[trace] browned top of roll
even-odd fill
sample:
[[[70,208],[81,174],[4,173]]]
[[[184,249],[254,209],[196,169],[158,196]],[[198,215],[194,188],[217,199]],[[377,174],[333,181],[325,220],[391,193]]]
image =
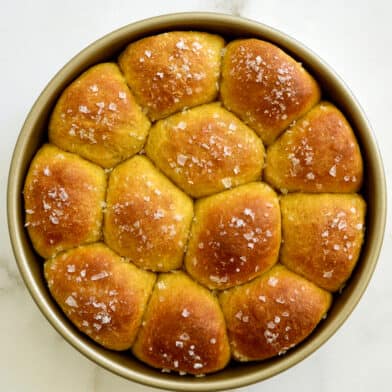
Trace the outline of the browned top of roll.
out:
[[[282,131],[293,121],[308,111],[320,99],[320,90],[314,79],[304,70],[302,66],[276,46],[270,43],[256,39],[242,39],[230,42],[227,46],[222,65],[221,95],[224,105],[235,113],[251,127],[258,132],[266,144],[271,144]]]
[[[299,120],[272,145],[267,150],[266,168],[264,172],[265,179],[276,188],[292,191],[315,192],[355,192],[359,190],[362,184],[363,170],[362,158],[356,138],[349,124],[342,113],[330,103],[323,102]]]
[[[365,211],[366,207],[364,200],[358,194],[292,194],[281,198],[283,244],[281,248],[281,262],[295,272],[301,274],[321,287],[333,291],[337,291],[349,277],[358,259],[364,236]]]
[[[291,272],[282,266],[278,265],[274,267],[265,274],[249,283],[223,292],[219,297],[226,322],[232,353],[235,359],[241,361],[260,360],[283,354],[306,338],[313,330],[330,307],[332,298],[330,294],[301,277]]]
[[[102,209],[105,195],[106,179],[103,169],[73,154],[65,152],[51,145],[44,145],[38,152],[32,162],[27,175],[24,190],[24,194],[26,218],[26,226],[35,249],[42,256],[47,258],[62,250],[71,248],[85,243],[97,241],[101,237]]]
[[[53,111],[49,126],[49,138],[52,143],[65,150],[77,153],[83,157],[92,161],[104,167],[109,168],[138,152],[144,144],[150,124],[147,118],[142,112],[129,89],[117,65],[113,63],[104,63],[91,67],[67,87],[61,95]]]
[[[155,275],[138,269],[138,268],[121,258],[103,244],[98,243],[73,249],[61,254],[45,263],[45,276],[52,294],[66,315],[80,330],[105,347],[115,350],[126,350],[132,345],[141,321],[147,301],[155,281]]]
[[[152,366],[163,369],[177,371],[181,373],[202,374],[210,373],[221,369],[225,367],[230,357],[230,353],[223,316],[217,300],[210,292],[193,281],[183,273],[178,272],[160,275],[149,302],[140,332],[133,347],[133,352],[138,358]]]
[[[212,101],[217,96],[221,57],[221,51],[225,41],[219,36],[206,33],[176,31],[160,34],[142,39],[130,44],[121,55],[119,59],[119,64],[133,92],[152,120],[160,119],[185,108]]]
[[[204,285],[212,289],[222,289],[246,282],[261,274],[269,268],[277,261],[281,237],[279,201],[276,194],[268,185],[261,183],[251,183],[198,201],[195,208],[195,216],[191,231],[191,236],[185,261],[185,265],[188,273]]]
[[[181,267],[189,229],[193,213],[193,205],[191,199],[176,187],[164,176],[160,173],[148,159],[142,156],[136,156],[116,167],[112,172],[110,176],[107,194],[107,206],[104,225],[104,237],[107,244],[121,255],[128,257],[139,267],[156,271],[167,271]]]
[[[200,197],[212,194],[247,182],[254,181],[260,178],[264,160],[264,146],[256,134],[231,113],[224,109],[217,103],[200,106],[169,117],[158,122],[152,127],[146,147],[147,154],[165,174],[171,178],[176,184],[193,197]]]

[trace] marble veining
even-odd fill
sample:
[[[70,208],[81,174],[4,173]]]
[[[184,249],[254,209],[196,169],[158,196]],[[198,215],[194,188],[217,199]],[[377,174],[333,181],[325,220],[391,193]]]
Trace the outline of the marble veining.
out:
[[[20,274],[16,271],[11,270],[8,264],[2,257],[0,260],[0,296],[8,294],[10,291],[23,288],[23,282]]]
[[[215,8],[221,12],[228,13],[229,13],[236,16],[242,16],[244,10],[246,6],[248,1],[246,0],[231,0],[227,1],[223,0],[216,0],[215,3]]]

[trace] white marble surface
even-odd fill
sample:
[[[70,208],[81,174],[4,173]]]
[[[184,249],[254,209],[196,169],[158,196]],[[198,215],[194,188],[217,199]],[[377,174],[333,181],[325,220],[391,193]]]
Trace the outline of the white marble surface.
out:
[[[0,217],[0,310],[0,390],[6,392],[54,391],[59,392],[154,391],[149,388],[126,381],[96,366],[76,351],[59,336],[39,312],[22,283],[11,251],[6,224],[6,184],[10,159],[19,130],[29,109],[44,86],[66,61],[88,44],[112,30],[134,21],[154,15],[182,11],[218,11],[237,14],[269,24],[297,38],[315,51],[343,77],[363,106],[373,126],[380,145],[389,182],[392,169],[392,146],[391,117],[392,91],[391,73],[392,67],[392,25],[390,21],[392,6],[390,0],[353,0],[342,2],[338,0],[223,1],[190,0],[184,1],[144,0],[140,2],[125,0],[54,1],[50,0],[2,1],[0,9],[0,121],[1,127],[0,158],[0,196],[1,200]],[[391,391],[390,383],[392,338],[391,330],[392,320],[392,266],[391,221],[389,218],[383,249],[373,280],[359,305],[345,324],[321,349],[297,366],[272,379],[238,391],[323,391]]]

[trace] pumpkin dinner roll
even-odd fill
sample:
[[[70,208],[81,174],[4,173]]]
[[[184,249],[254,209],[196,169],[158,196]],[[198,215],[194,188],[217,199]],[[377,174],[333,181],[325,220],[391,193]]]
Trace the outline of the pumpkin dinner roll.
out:
[[[116,167],[111,173],[107,193],[107,207],[104,222],[104,238],[106,243],[122,256],[129,257],[131,261],[141,268],[156,271],[167,271],[181,267],[190,224],[193,216],[193,204],[191,199],[176,187],[163,175],[158,171],[148,159],[142,156],[136,156]]]
[[[261,183],[252,183],[197,201],[195,208],[195,216],[191,231],[191,235],[185,260],[186,271],[196,280],[211,289],[223,289],[246,282],[261,274],[277,262],[281,237],[281,228],[279,202],[276,194],[268,185]]]
[[[144,362],[154,367],[167,371],[174,370],[181,374],[188,373],[199,375],[218,371],[226,366],[230,358],[230,352],[223,315],[216,298],[211,292],[194,282],[182,272],[174,272],[160,275],[151,296],[143,321],[142,326],[132,349],[135,356]]]
[[[45,144],[37,153],[32,162],[27,175],[24,187],[24,194],[26,227],[35,250],[43,257],[48,258],[63,250],[87,243],[97,241],[101,236],[101,229],[103,213],[102,208],[104,201],[106,185],[106,177],[103,169],[73,154],[65,152],[52,145]]]
[[[130,348],[135,338],[138,329],[150,294],[156,278],[153,273],[143,271],[121,258],[103,244],[97,243],[66,251],[46,262],[44,272],[51,293],[68,318],[75,324],[77,328],[101,345],[112,350],[124,350]]]
[[[217,102],[200,106],[174,115],[158,122],[152,127],[146,146],[146,153],[167,176],[188,194],[196,198],[212,194],[241,184],[260,179],[264,158],[264,148],[262,143],[255,133],[232,114],[223,108]]]
[[[301,64],[297,62],[276,46],[270,43],[256,39],[242,39],[233,41],[228,44],[222,62],[221,98],[225,106],[236,114],[261,136],[263,140],[267,145],[271,144],[290,123],[304,114],[320,100],[320,90],[315,80],[304,69]]]
[[[119,64],[129,85],[134,93],[138,101],[146,111],[151,120],[155,120],[165,117],[182,109],[213,101],[217,95],[221,61],[221,51],[224,45],[224,40],[219,36],[206,33],[174,31],[144,38],[129,45],[119,57]]]
[[[337,291],[350,276],[359,256],[364,237],[365,203],[361,196],[354,194],[294,194],[281,197],[282,227],[283,242],[281,250],[281,262],[295,272],[302,275],[319,286],[331,291]]]
[[[326,314],[331,304],[332,298],[331,294],[319,288],[315,285],[280,265],[277,265],[260,277],[247,284],[230,289],[221,293],[219,299],[225,317],[233,358],[239,361],[261,360],[282,354],[302,341],[312,332],[319,322]]]
[[[341,112],[330,103],[322,102],[294,124],[273,144],[267,149],[266,167],[264,173],[265,180],[276,188],[290,191],[315,192],[336,192],[341,193],[358,191],[362,184],[363,172],[363,162],[356,138],[351,127]]]
[[[60,97],[53,111],[49,125],[49,140],[60,148],[73,152],[106,168],[112,167],[121,161],[130,157],[142,149],[146,138],[150,123],[137,104],[125,81],[117,65],[113,63],[104,63],[91,67],[66,88]]]

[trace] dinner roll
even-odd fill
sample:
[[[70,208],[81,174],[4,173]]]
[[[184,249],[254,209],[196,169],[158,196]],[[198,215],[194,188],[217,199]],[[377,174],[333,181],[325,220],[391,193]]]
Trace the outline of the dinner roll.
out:
[[[224,40],[219,36],[206,33],[185,31],[174,31],[148,37],[130,44],[119,57],[119,64],[131,89],[151,119],[156,120],[167,116],[182,109],[213,101],[217,95],[221,61],[221,51],[224,45]]]
[[[65,150],[74,152],[85,158],[106,168],[110,168],[125,159],[130,157],[139,151],[143,147],[150,124],[147,118],[142,112],[129,89],[117,65],[113,63],[104,63],[91,67],[66,88],[60,97],[52,113],[49,125],[49,139],[52,143]]]
[[[361,187],[363,174],[363,163],[359,147],[351,127],[341,112],[330,103],[323,102],[299,120],[274,143],[267,149],[266,167],[264,174],[265,180],[276,188],[290,191],[317,192],[336,192],[341,193],[358,191]]]
[[[177,188],[164,176],[158,171],[148,159],[142,156],[137,156],[115,167],[110,176],[107,193],[107,206],[104,223],[104,238],[106,243],[122,256],[128,257],[139,267],[156,271],[167,271],[181,267],[190,224],[193,216],[193,204],[190,198]]]
[[[224,104],[229,110],[234,112],[253,129],[258,133],[266,144],[271,144],[290,123],[304,114],[315,105],[320,98],[320,90],[315,80],[304,69],[301,64],[297,62],[276,46],[270,43],[257,39],[241,39],[230,42],[227,46],[222,65],[221,97]]]
[[[233,358],[239,361],[263,360],[274,356],[283,354],[309,336],[330,307],[332,298],[331,294],[319,288],[312,283],[286,269],[282,265],[277,265],[260,277],[247,284],[230,289],[220,294],[219,299],[225,317]]]
[[[279,202],[276,194],[268,185],[261,183],[252,183],[197,201],[195,208],[195,216],[191,231],[191,236],[186,255],[185,264],[187,272],[196,280],[211,289],[223,289],[246,282],[261,274],[273,265],[277,261],[281,239],[281,228]]]
[[[173,370],[182,374],[187,373],[198,375],[217,371],[225,367],[230,358],[230,352],[223,315],[217,300],[213,294],[193,281],[182,272],[161,274],[154,289],[146,311],[140,331],[133,347],[133,352],[137,358],[154,367],[168,371]]]
[[[146,153],[165,174],[181,188],[190,195],[197,198],[208,195],[248,182],[260,179],[264,158],[264,147],[256,134],[231,113],[224,109],[217,102],[197,107],[172,116],[155,124],[151,130],[146,147]]]
[[[321,287],[331,291],[337,291],[349,277],[358,259],[364,236],[365,203],[361,196],[354,194],[293,194],[281,197],[282,227],[283,242],[281,249],[281,260],[288,268],[312,281]]]
[[[124,350],[131,347],[141,322],[144,311],[155,280],[155,275],[139,269],[117,255],[103,244],[97,243],[66,251],[46,262],[44,270],[46,279],[51,293],[68,318],[75,324],[77,328],[104,347],[115,350]]]
[[[63,250],[87,243],[97,241],[101,237],[102,211],[106,187],[106,178],[103,169],[71,153],[65,152],[52,145],[46,144],[36,154],[28,171],[24,187],[25,217],[27,230],[35,250],[43,257],[48,258]]]

